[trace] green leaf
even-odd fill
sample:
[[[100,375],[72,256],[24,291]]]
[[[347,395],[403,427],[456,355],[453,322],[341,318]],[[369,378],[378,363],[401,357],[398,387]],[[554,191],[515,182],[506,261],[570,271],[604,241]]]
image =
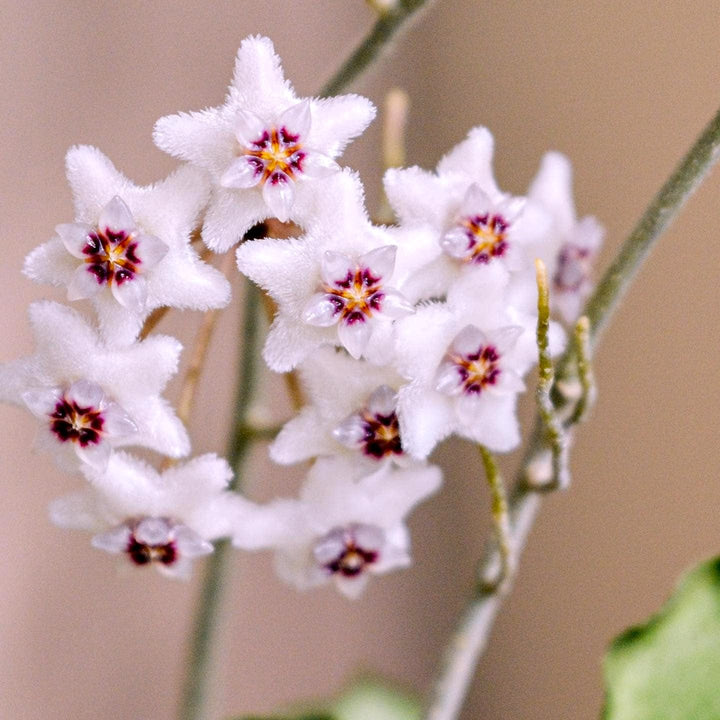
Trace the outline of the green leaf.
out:
[[[331,711],[336,720],[420,720],[422,713],[422,708],[419,700],[375,680],[362,680],[352,686],[335,701],[331,707]]]
[[[605,720],[718,720],[720,716],[720,557],[696,567],[682,579],[674,594],[658,614],[650,619],[647,624],[629,629],[613,642],[606,656],[604,667],[606,689]]]

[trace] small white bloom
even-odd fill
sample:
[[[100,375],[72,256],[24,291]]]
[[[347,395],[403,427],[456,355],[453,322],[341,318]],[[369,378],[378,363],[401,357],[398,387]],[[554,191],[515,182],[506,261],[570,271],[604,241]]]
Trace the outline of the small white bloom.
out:
[[[536,317],[508,304],[509,285],[507,277],[492,273],[467,273],[453,284],[446,303],[433,303],[419,308],[414,316],[397,322],[396,368],[410,382],[399,389],[398,415],[404,449],[416,459],[425,460],[439,441],[453,433],[469,438],[499,452],[511,451],[520,442],[519,429],[515,411],[517,395],[524,387],[521,378],[538,359],[535,341]],[[552,354],[558,353],[563,343],[563,332],[553,323],[550,337]]]
[[[35,337],[36,353],[0,367],[0,399],[27,407],[42,423],[38,440],[43,448],[53,454],[62,467],[74,469],[78,460],[98,468],[106,466],[113,446],[140,445],[174,457],[182,456],[189,451],[189,439],[182,424],[160,394],[177,368],[181,345],[175,338],[157,335],[125,348],[109,348],[80,314],[68,307],[45,301],[30,305],[30,320]]]
[[[109,342],[126,345],[135,339],[147,315],[157,307],[168,306],[203,310],[228,304],[230,294],[229,284],[222,274],[202,261],[190,244],[190,236],[207,201],[209,189],[204,173],[189,166],[183,166],[161,183],[147,187],[138,187],[125,178],[99,150],[87,146],[70,148],[66,160],[68,177],[75,201],[76,222],[57,225],[55,237],[30,253],[25,262],[24,273],[34,280],[67,287],[69,300],[90,298],[95,305],[103,334]]]
[[[320,348],[301,364],[298,369],[308,403],[299,414],[285,425],[269,448],[271,459],[284,464],[300,462],[314,457],[344,453],[365,459],[372,468],[379,461],[392,460],[402,465],[407,459],[402,447],[396,410],[397,389],[403,381],[391,368],[374,366],[357,360],[331,348]]]
[[[548,222],[540,209],[532,205],[528,207],[524,199],[501,193],[492,172],[493,138],[487,129],[478,127],[471,130],[466,138],[441,160],[434,175],[416,167],[405,169],[389,169],[385,176],[385,188],[388,198],[402,225],[415,228],[428,228],[435,234],[436,254],[408,285],[407,292],[413,297],[442,297],[456,278],[468,268],[501,267],[506,272],[527,271],[535,257],[529,247],[544,237]]]
[[[275,217],[282,221],[292,219],[304,225],[314,192],[312,181],[340,170],[333,158],[340,155],[349,141],[361,133],[375,116],[375,109],[367,99],[352,94],[322,99],[299,99],[284,77],[280,61],[269,38],[248,36],[242,43],[236,58],[234,75],[224,105],[202,111],[162,117],[156,124],[154,138],[159,148],[208,170],[215,184],[202,236],[210,248],[223,253],[240,239],[251,226],[268,217]]]
[[[153,564],[165,575],[184,578],[188,576],[193,559],[213,552],[212,540],[229,535],[231,528],[231,519],[237,516],[236,500],[226,488],[233,474],[226,461],[214,455],[204,455],[160,473],[142,461],[126,453],[118,452],[113,454],[105,471],[87,468],[83,471],[90,483],[86,489],[54,501],[50,507],[51,520],[61,527],[85,530],[93,533],[92,546],[110,553],[123,555],[126,560],[137,566]]]
[[[413,313],[414,307],[397,288],[409,271],[401,263],[408,255],[401,255],[392,235],[383,228],[373,227],[367,218],[363,204],[362,186],[355,174],[345,171],[324,182],[328,194],[326,207],[319,211],[305,237],[279,240],[266,238],[243,243],[237,252],[238,269],[269,292],[278,305],[278,314],[266,340],[264,357],[271,369],[280,372],[289,371],[322,344],[342,345],[354,358],[364,357],[379,365],[387,361],[392,350],[392,324],[395,319]]]
[[[301,590],[332,581],[341,592],[351,598],[357,597],[365,587],[369,574],[381,574],[410,564],[410,539],[404,520],[414,506],[436,491],[441,483],[441,472],[436,466],[399,470],[387,464],[371,475],[363,475],[363,467],[346,458],[327,458],[318,460],[310,471],[298,501],[283,500],[272,503],[265,509],[268,516],[276,515],[276,523],[269,522],[264,545],[259,541],[256,527],[252,538],[242,526],[237,527],[233,543],[240,548],[276,548],[276,567],[281,577]]]
[[[572,192],[572,170],[569,160],[561,153],[551,152],[544,156],[540,169],[529,190],[528,197],[547,210],[552,219],[551,242],[548,247],[553,251],[544,257],[552,283],[550,291],[550,301],[567,323],[572,323],[578,318],[585,300],[592,289],[591,272],[594,261],[604,239],[604,229],[595,217],[587,216],[577,219]]]

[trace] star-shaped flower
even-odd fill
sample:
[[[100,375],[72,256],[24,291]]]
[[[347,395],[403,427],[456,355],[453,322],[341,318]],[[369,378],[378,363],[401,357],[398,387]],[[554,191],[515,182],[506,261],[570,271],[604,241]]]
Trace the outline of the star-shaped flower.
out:
[[[299,366],[299,374],[309,403],[299,414],[285,425],[269,448],[271,459],[284,464],[300,462],[314,457],[341,454],[353,455],[360,463],[364,460],[370,469],[375,469],[379,462],[391,460],[401,465],[408,459],[403,450],[396,411],[397,389],[404,381],[391,367],[377,367],[355,359],[331,348],[320,348]]]
[[[104,337],[115,344],[128,344],[136,338],[144,320],[153,309],[163,306],[203,310],[228,304],[230,294],[229,284],[221,273],[200,260],[190,241],[190,234],[196,227],[209,192],[205,173],[185,165],[159,184],[139,188],[122,175],[100,151],[88,146],[70,148],[66,158],[67,172],[75,203],[76,222],[57,225],[55,237],[30,253],[26,259],[24,273],[34,280],[67,287],[69,300],[91,298],[96,308]]]
[[[143,461],[123,452],[116,452],[112,457],[106,469],[101,472],[88,467],[83,471],[90,483],[86,489],[54,501],[50,507],[51,520],[62,527],[93,532],[92,545],[113,554],[120,554],[130,563],[136,566],[152,565],[168,576],[184,578],[188,576],[193,558],[213,552],[212,540],[229,535],[231,528],[231,519],[237,516],[237,508],[231,509],[230,496],[227,487],[233,473],[225,460],[214,455],[204,455],[159,473]]]
[[[552,219],[551,242],[548,247],[553,251],[544,257],[552,283],[549,299],[566,323],[572,323],[578,318],[584,301],[592,289],[591,273],[593,264],[604,238],[604,228],[594,216],[586,216],[578,221],[575,209],[572,190],[572,170],[569,160],[561,153],[552,152],[545,154],[538,173],[531,185],[528,196],[534,202],[545,208]]]
[[[53,454],[61,466],[71,470],[77,468],[78,460],[101,469],[107,466],[112,447],[141,445],[173,457],[186,455],[190,446],[185,428],[160,394],[176,370],[182,345],[174,338],[156,335],[126,348],[109,347],[79,313],[63,305],[46,301],[30,305],[30,320],[35,337],[35,354],[0,367],[0,399],[26,407],[42,421],[38,440],[43,448]]]
[[[507,273],[530,269],[535,257],[533,245],[543,240],[548,223],[540,208],[526,202],[524,198],[514,197],[501,192],[494,178],[492,167],[493,139],[487,128],[477,127],[469,132],[468,137],[441,159],[434,174],[416,167],[387,170],[384,182],[388,198],[403,227],[431,230],[435,237],[435,254],[410,282],[405,290],[414,298],[443,297],[457,277],[469,269],[486,268],[501,269]]]
[[[371,226],[364,210],[362,188],[357,176],[344,171],[325,181],[325,208],[319,209],[306,235],[300,238],[280,239],[265,238],[243,243],[237,251],[238,266],[241,271],[266,290],[277,303],[278,313],[266,341],[264,357],[271,369],[280,372],[291,370],[317,347],[326,344],[342,346],[355,358],[364,357],[377,364],[387,362],[392,351],[392,326],[394,320],[412,313],[414,308],[399,288],[418,260],[409,249],[396,246],[396,237],[385,229]]]
[[[236,58],[234,74],[224,105],[200,111],[163,117],[157,122],[154,135],[156,143],[163,150],[209,171],[214,187],[203,230],[203,237],[210,248],[223,253],[240,239],[251,226],[271,216],[283,221],[294,220],[303,226],[308,219],[315,179],[336,172],[339,168],[333,159],[341,154],[348,142],[361,133],[375,116],[374,106],[365,98],[353,94],[323,99],[299,99],[286,79],[270,39],[262,37],[248,37],[242,43]]]
[[[536,318],[511,304],[508,279],[491,273],[481,275],[467,274],[453,284],[446,303],[432,303],[420,307],[415,315],[398,322],[396,330],[396,368],[409,382],[401,387],[398,394],[398,416],[404,449],[418,460],[426,459],[438,442],[453,433],[466,437],[499,452],[511,451],[520,441],[516,410],[517,395],[525,388],[521,378],[537,360],[535,340]],[[553,323],[550,335],[550,349],[554,355],[563,347],[563,331]]]
[[[325,458],[318,460],[310,471],[299,500],[278,500],[266,507],[267,530],[263,537],[255,525],[250,533],[241,523],[237,523],[233,542],[237,547],[251,549],[263,547],[276,549],[276,569],[282,578],[302,590],[332,581],[341,593],[355,599],[363,590],[370,574],[381,574],[410,564],[410,539],[404,520],[414,506],[435,492],[441,486],[440,468],[427,466],[400,470],[387,463],[371,475],[365,474],[364,467],[347,458]]]

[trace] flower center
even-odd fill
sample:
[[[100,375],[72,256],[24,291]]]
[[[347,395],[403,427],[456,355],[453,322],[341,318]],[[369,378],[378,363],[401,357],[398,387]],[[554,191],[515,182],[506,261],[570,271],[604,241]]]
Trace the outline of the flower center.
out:
[[[467,238],[467,246],[462,256],[462,261],[466,263],[487,264],[495,257],[500,257],[504,255],[508,247],[507,232],[509,225],[500,215],[485,213],[486,214],[463,218],[460,224]]]
[[[459,384],[463,392],[472,395],[479,395],[487,387],[496,383],[501,372],[499,365],[500,356],[495,348],[491,345],[481,345],[475,353],[462,355],[456,354],[450,354],[450,362],[454,363],[459,377]]]
[[[389,455],[403,455],[403,450],[401,443],[398,419],[394,411],[388,415],[372,414],[366,411],[362,415],[365,433],[362,443],[363,453],[379,460]]]
[[[334,528],[316,542],[313,553],[320,567],[330,574],[345,577],[356,577],[379,559],[380,551],[384,541],[384,533],[378,526],[359,524],[351,524],[347,526]]]
[[[348,540],[344,549],[337,557],[325,565],[325,568],[333,574],[340,574],[346,577],[353,577],[358,575],[365,569],[366,565],[370,564],[376,561],[378,557],[378,552],[373,550],[365,550],[359,546],[355,545],[353,541]]]
[[[85,262],[88,266],[88,271],[94,274],[99,284],[120,285],[126,281],[132,279],[139,271],[140,260],[136,254],[138,245],[135,232],[128,233],[124,230],[114,231],[107,227],[104,231],[99,228],[88,235],[88,240],[82,251],[86,256]]]
[[[273,128],[264,131],[260,138],[252,143],[242,151],[250,164],[254,167],[256,176],[261,175],[259,182],[264,183],[269,180],[272,185],[289,179],[295,180],[296,173],[303,173],[302,162],[306,155],[299,140],[299,135],[289,132],[284,126],[279,129]]]
[[[79,444],[83,447],[100,443],[102,439],[104,420],[101,411],[91,407],[81,407],[64,396],[57,402],[55,409],[50,415],[50,429],[61,442],[71,441]]]
[[[369,269],[357,267],[354,271],[349,269],[344,280],[336,281],[331,285],[323,285],[323,291],[327,294],[327,298],[336,306],[335,314],[341,314],[339,319],[350,325],[370,319],[374,312],[380,312],[384,295],[380,281],[382,279],[374,276]]]
[[[591,254],[589,249],[566,243],[558,254],[558,266],[552,281],[558,290],[566,292],[578,292],[589,273]]]
[[[154,545],[140,542],[132,532],[127,542],[126,552],[132,561],[138,565],[146,565],[154,562],[158,562],[164,565],[171,565],[178,559],[178,553],[174,541]]]

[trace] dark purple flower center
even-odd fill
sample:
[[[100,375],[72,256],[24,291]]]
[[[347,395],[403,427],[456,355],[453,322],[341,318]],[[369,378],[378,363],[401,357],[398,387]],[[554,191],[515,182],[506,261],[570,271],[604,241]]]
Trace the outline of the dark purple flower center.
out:
[[[508,247],[507,232],[509,225],[502,216],[487,213],[466,218],[461,223],[467,237],[467,247],[463,261],[467,263],[486,264],[490,262],[492,258],[501,257],[506,253]]]
[[[269,130],[265,130],[258,140],[251,143],[249,147],[244,149],[243,153],[255,171],[256,176],[261,175],[258,182],[274,184],[296,179],[296,174],[303,172],[303,161],[306,156],[299,141],[299,135],[291,133],[284,126],[279,129],[273,128]]]
[[[462,387],[464,393],[474,395],[479,395],[488,387],[496,383],[501,373],[499,365],[500,356],[493,345],[481,345],[475,353],[460,355],[455,354],[451,355],[451,361],[455,363]]]
[[[340,574],[346,577],[354,577],[360,574],[368,564],[374,563],[378,558],[378,551],[365,550],[357,545],[353,540],[347,540],[343,551],[334,559],[325,565],[325,568],[333,574]]]
[[[366,411],[362,414],[365,434],[362,440],[362,446],[364,454],[379,460],[389,455],[403,455],[398,419],[394,411],[388,415],[373,414]]]
[[[164,565],[171,565],[177,560],[178,556],[177,549],[173,540],[164,544],[150,545],[138,541],[133,533],[131,534],[126,548],[126,552],[132,561],[138,565],[146,565],[154,562],[158,562]]]
[[[104,420],[101,411],[91,407],[81,407],[64,397],[56,403],[55,409],[50,415],[50,429],[61,442],[77,442],[82,447],[101,443]]]
[[[340,320],[349,325],[369,320],[375,312],[382,312],[382,301],[385,295],[382,291],[381,278],[372,274],[371,269],[358,267],[354,270],[348,269],[346,276],[340,280],[335,280],[332,285],[323,285],[323,291],[327,293],[327,297],[335,306],[335,315],[340,314]]]
[[[133,278],[139,271],[140,258],[136,255],[138,244],[134,233],[127,233],[122,230],[116,232],[108,228],[103,231],[99,228],[88,235],[88,240],[83,249],[88,271],[95,275],[98,283],[110,285],[114,283],[119,285]]]

